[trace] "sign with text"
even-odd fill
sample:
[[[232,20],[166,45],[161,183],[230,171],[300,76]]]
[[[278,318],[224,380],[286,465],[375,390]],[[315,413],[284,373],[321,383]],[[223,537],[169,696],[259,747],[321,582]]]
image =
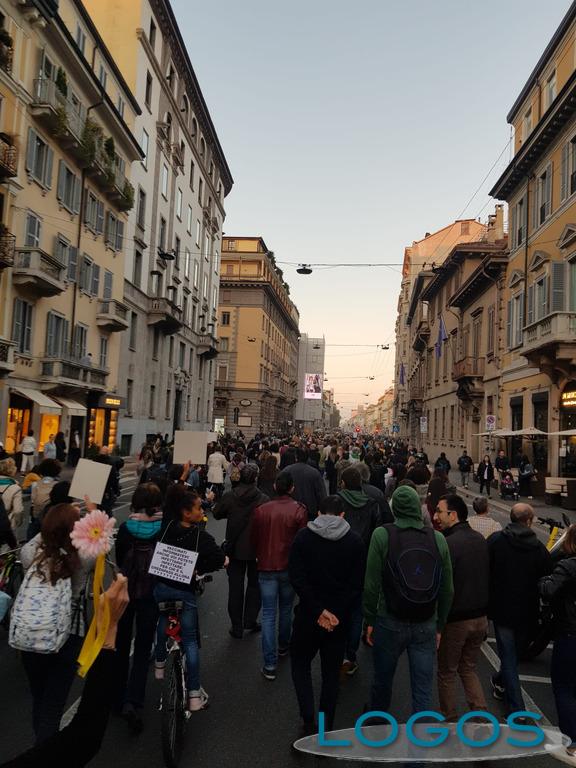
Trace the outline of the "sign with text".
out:
[[[157,542],[149,570],[150,574],[175,581],[187,584],[191,583],[198,556],[198,552],[188,550],[160,542]]]
[[[322,399],[322,386],[323,374],[317,373],[306,373],[305,376],[304,399],[315,399],[319,400]]]
[[[90,501],[96,504],[101,504],[112,467],[112,464],[101,463],[81,458],[76,467],[69,492],[69,496],[76,499],[84,499],[85,495],[89,497]]]
[[[421,416],[420,419],[420,433],[423,434],[427,434],[428,432],[428,420],[427,416]]]
[[[485,424],[487,432],[491,432],[495,430],[496,428],[496,417],[497,416],[488,414],[487,416],[486,414],[486,424]]]

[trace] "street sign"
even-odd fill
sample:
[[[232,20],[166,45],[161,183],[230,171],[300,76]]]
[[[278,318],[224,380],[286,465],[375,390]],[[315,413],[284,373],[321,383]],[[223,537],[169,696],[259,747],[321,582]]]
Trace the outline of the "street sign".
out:
[[[487,432],[491,432],[495,430],[496,428],[496,416],[494,415],[486,415],[486,420],[485,424]]]
[[[361,428],[360,427],[356,427],[355,430],[356,433],[360,433],[361,432]]]
[[[420,433],[424,435],[428,433],[428,420],[427,416],[421,416],[420,419]]]
[[[392,432],[395,433],[399,433],[400,431],[400,427],[398,424],[394,424],[392,427]]]

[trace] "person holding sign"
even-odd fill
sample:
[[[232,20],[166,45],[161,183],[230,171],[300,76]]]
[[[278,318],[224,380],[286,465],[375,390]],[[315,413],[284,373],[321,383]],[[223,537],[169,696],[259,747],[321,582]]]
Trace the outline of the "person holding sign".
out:
[[[221,569],[225,560],[224,554],[211,535],[204,531],[201,524],[204,516],[201,497],[192,491],[174,497],[173,519],[167,527],[157,545],[149,572],[157,576],[158,581],[154,591],[154,597],[157,602],[178,600],[184,602],[181,618],[182,643],[187,660],[186,671],[190,711],[198,711],[206,707],[209,697],[200,684],[198,612],[197,607],[195,574],[205,574]],[[155,670],[156,679],[163,679],[167,653],[166,642],[167,616],[161,615],[158,623]]]

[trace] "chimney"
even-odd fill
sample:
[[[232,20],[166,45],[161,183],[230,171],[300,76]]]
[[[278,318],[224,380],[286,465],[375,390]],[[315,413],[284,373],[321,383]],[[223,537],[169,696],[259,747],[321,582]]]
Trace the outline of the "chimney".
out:
[[[504,239],[504,208],[503,204],[497,204],[495,207],[495,216],[494,231],[495,241],[500,241]]]

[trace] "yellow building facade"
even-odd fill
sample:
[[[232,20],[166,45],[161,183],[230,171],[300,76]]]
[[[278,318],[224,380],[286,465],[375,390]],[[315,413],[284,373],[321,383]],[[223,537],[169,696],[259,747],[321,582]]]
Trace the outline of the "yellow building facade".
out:
[[[242,431],[248,438],[259,432],[284,433],[292,426],[297,397],[299,314],[289,295],[289,289],[271,253],[261,237],[227,237],[223,238],[220,286],[219,322],[219,353],[216,370],[215,396],[215,418],[224,419],[225,429],[230,432]]]
[[[514,130],[514,157],[490,193],[509,204],[509,263],[506,281],[505,311],[506,316],[501,368],[501,386],[497,426],[516,430],[533,426],[545,432],[576,428],[576,333],[576,9],[573,5],[560,25],[515,102],[507,117]],[[512,455],[527,454],[541,474],[576,476],[576,439],[552,437],[536,441],[513,440],[511,450]]]
[[[15,452],[23,436],[33,428],[41,449],[48,436],[62,430],[68,442],[116,445],[119,405],[117,373],[119,365],[121,332],[128,328],[123,286],[126,220],[135,198],[129,178],[131,163],[142,155],[131,130],[140,108],[83,5],[72,0],[47,1],[22,4],[0,3],[2,30],[0,34],[0,167],[4,157],[4,170],[1,176],[0,297],[0,436],[9,452]]]

